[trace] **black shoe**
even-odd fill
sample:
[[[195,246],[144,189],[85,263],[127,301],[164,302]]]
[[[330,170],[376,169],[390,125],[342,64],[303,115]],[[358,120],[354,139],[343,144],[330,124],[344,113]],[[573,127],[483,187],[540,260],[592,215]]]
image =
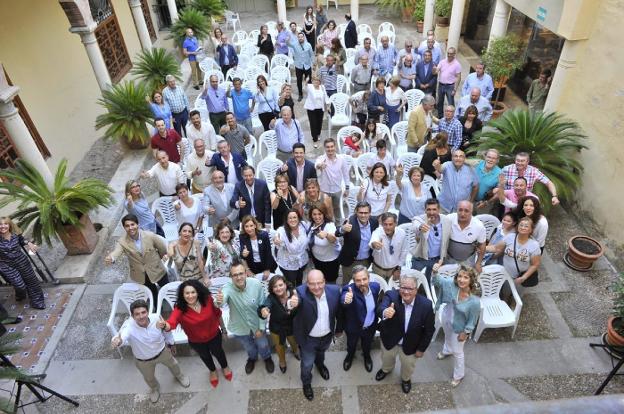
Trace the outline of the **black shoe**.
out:
[[[287,366],[281,366],[279,367],[281,372],[284,373],[286,373],[287,369]]]
[[[199,90],[200,89],[199,85],[195,85],[193,88],[196,90]]]
[[[319,373],[324,380],[329,380],[330,376],[329,372],[326,366],[324,365],[317,366],[317,368],[319,372]]]
[[[314,393],[312,388],[311,385],[304,385],[303,387],[303,391],[304,395],[308,400],[312,401],[314,398]]]
[[[370,355],[368,356],[364,356],[364,365],[367,372],[372,372],[373,366],[373,362],[370,356]]]
[[[376,381],[380,381],[384,379],[388,374],[381,369],[376,373],[375,378]]]
[[[299,361],[300,361],[300,357],[299,353],[295,353],[294,355],[293,353],[294,358]]]
[[[253,371],[255,367],[255,360],[248,359],[246,364],[245,367],[245,371],[247,375],[251,374]]]
[[[299,95],[298,100],[298,102],[301,102],[303,100],[303,96],[301,95]]]
[[[405,381],[402,380],[401,382],[401,386],[402,390],[405,394],[408,394],[411,390],[411,380]]]
[[[268,373],[273,373],[275,367],[271,357],[268,358],[264,360],[265,364],[265,367]]]
[[[353,356],[347,354],[343,362],[343,368],[346,372],[347,371],[351,368],[353,360]]]

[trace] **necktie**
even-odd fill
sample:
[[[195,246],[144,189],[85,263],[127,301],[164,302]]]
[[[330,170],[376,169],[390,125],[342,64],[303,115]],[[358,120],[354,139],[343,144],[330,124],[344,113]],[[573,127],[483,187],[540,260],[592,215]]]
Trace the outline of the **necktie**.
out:
[[[255,216],[254,202],[254,198],[253,183],[249,190],[250,197],[251,203],[251,212],[252,216]]]

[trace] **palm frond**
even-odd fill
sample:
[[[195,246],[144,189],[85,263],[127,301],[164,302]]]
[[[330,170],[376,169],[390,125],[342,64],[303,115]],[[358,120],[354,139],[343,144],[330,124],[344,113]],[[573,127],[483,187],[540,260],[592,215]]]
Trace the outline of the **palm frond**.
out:
[[[202,13],[208,18],[212,17],[219,18],[223,16],[226,9],[225,1],[219,0],[192,0],[191,6]]]
[[[138,76],[136,77],[146,84],[148,91],[152,91],[161,90],[165,83],[165,77],[170,74],[180,81],[182,80],[181,72],[179,64],[173,55],[163,48],[153,48],[152,50],[144,49],[137,54],[131,73]]]
[[[192,7],[187,7],[179,14],[179,19],[170,26],[170,33],[167,39],[173,39],[177,44],[181,45],[186,35],[186,28],[192,28],[198,40],[202,40],[206,38],[210,35],[211,27],[208,17],[198,10]]]

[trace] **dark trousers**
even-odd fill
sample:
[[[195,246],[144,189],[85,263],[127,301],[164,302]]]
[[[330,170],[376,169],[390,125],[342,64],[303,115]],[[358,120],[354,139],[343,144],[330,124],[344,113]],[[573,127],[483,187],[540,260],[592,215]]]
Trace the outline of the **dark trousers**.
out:
[[[189,113],[187,109],[186,108],[181,112],[177,113],[173,113],[174,125],[173,125],[176,132],[181,136],[182,136],[182,131],[184,131],[184,136],[186,136],[186,125],[188,121],[189,117]]]
[[[440,83],[438,87],[438,100],[437,104],[438,116],[441,118],[444,114],[445,96],[449,106],[450,105],[454,105],[454,96],[452,92],[455,87],[455,84],[444,84]]]
[[[305,343],[300,345],[300,353],[301,361],[300,366],[302,385],[310,385],[312,380],[312,369],[314,365],[320,366],[324,365],[325,354],[331,343],[332,335],[331,333],[321,338],[307,336]]]
[[[358,124],[362,125],[362,128],[363,130],[366,124],[367,118],[368,117],[367,113],[356,113]]]
[[[316,109],[314,110],[307,110],[311,133],[313,141],[316,142],[318,141],[321,134],[323,122],[324,114],[324,109]]]
[[[216,367],[212,358],[214,355],[222,369],[228,367],[228,365],[225,353],[222,347],[222,332],[219,330],[216,336],[208,342],[200,343],[196,343],[189,341],[189,345],[194,351],[198,353],[201,359],[210,371],[215,371]]]
[[[226,74],[227,76],[227,71],[233,67],[235,66],[233,65],[223,65],[222,67],[221,65],[222,72],[225,78]]]
[[[338,92],[336,91],[338,90],[326,90],[327,96],[330,97]],[[330,116],[333,116],[334,114],[334,108],[333,103],[330,108]]]
[[[161,279],[156,282],[156,284],[152,283],[147,274],[145,274],[145,280],[144,285],[149,288],[151,292],[155,301],[158,296],[158,290],[169,282],[168,279],[167,273],[165,273]]]
[[[412,257],[412,263],[411,268],[420,271],[425,267],[426,267],[425,275],[430,285],[431,283],[431,279],[432,269],[433,265],[439,261],[439,257],[428,259],[418,258]]]
[[[370,353],[376,329],[375,329],[373,324],[367,328],[362,330],[358,333],[346,333],[347,341],[347,352],[348,356],[352,358],[355,354],[358,340],[362,339],[361,340],[362,354],[367,357],[370,357]]]
[[[4,279],[14,287],[16,300],[23,300],[27,294],[33,307],[40,308],[45,306],[44,294],[39,281],[27,256],[23,252],[14,260],[10,262],[4,262],[0,261],[0,273]]]
[[[305,81],[310,84],[311,78],[311,68],[307,69],[308,70],[305,69],[295,68],[297,83],[297,85],[299,96],[303,96],[302,84],[304,78],[308,79]]]
[[[209,116],[210,121],[215,130],[215,131],[218,135],[221,127],[221,126],[225,125],[225,112],[220,112],[218,113],[210,113]]]
[[[156,234],[164,238],[165,236],[164,230],[158,222],[156,222]]]
[[[338,276],[339,269],[340,265],[338,258],[332,261],[328,262],[320,261],[313,257],[312,256],[315,269],[319,270],[324,274],[325,280],[329,283],[335,283]]]
[[[270,128],[270,124],[271,120],[275,119],[275,114],[272,112],[266,112],[262,113],[259,113],[258,115],[261,122],[265,131],[268,131]]]
[[[303,267],[298,270],[289,270],[283,269],[280,265],[280,270],[281,270],[285,278],[294,286],[299,286],[302,284],[303,278],[303,272],[305,268],[306,267]]]

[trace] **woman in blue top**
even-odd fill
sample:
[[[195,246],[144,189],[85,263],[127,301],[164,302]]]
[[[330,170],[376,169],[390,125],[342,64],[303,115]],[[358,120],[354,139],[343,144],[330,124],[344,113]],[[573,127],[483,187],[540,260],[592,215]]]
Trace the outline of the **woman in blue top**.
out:
[[[464,376],[464,344],[474,329],[479,318],[480,312],[480,300],[475,294],[477,287],[477,272],[473,269],[461,264],[456,275],[452,278],[439,275],[436,271],[433,275],[433,284],[439,293],[435,308],[438,313],[441,304],[447,304],[442,311],[442,326],[446,337],[442,351],[436,356],[440,361],[450,355],[454,356],[454,368],[451,386],[455,387],[459,385]]]
[[[128,212],[128,213],[133,214],[139,219],[139,228],[159,235],[165,237],[164,231],[157,221],[149,206],[149,204],[144,194],[141,190],[140,184],[135,180],[130,180],[126,183],[125,190],[125,195],[124,206]]]
[[[155,118],[161,118],[165,121],[165,125],[167,129],[172,129],[172,112],[169,105],[165,102],[162,95],[160,91],[155,91],[152,95],[151,99],[146,96],[146,99]]]
[[[270,124],[271,120],[276,119],[276,115],[279,113],[278,96],[275,90],[269,87],[266,77],[260,74],[257,78],[257,91],[252,106],[252,112],[253,110],[253,105],[258,105],[258,116],[264,128],[264,132],[270,130]]]

